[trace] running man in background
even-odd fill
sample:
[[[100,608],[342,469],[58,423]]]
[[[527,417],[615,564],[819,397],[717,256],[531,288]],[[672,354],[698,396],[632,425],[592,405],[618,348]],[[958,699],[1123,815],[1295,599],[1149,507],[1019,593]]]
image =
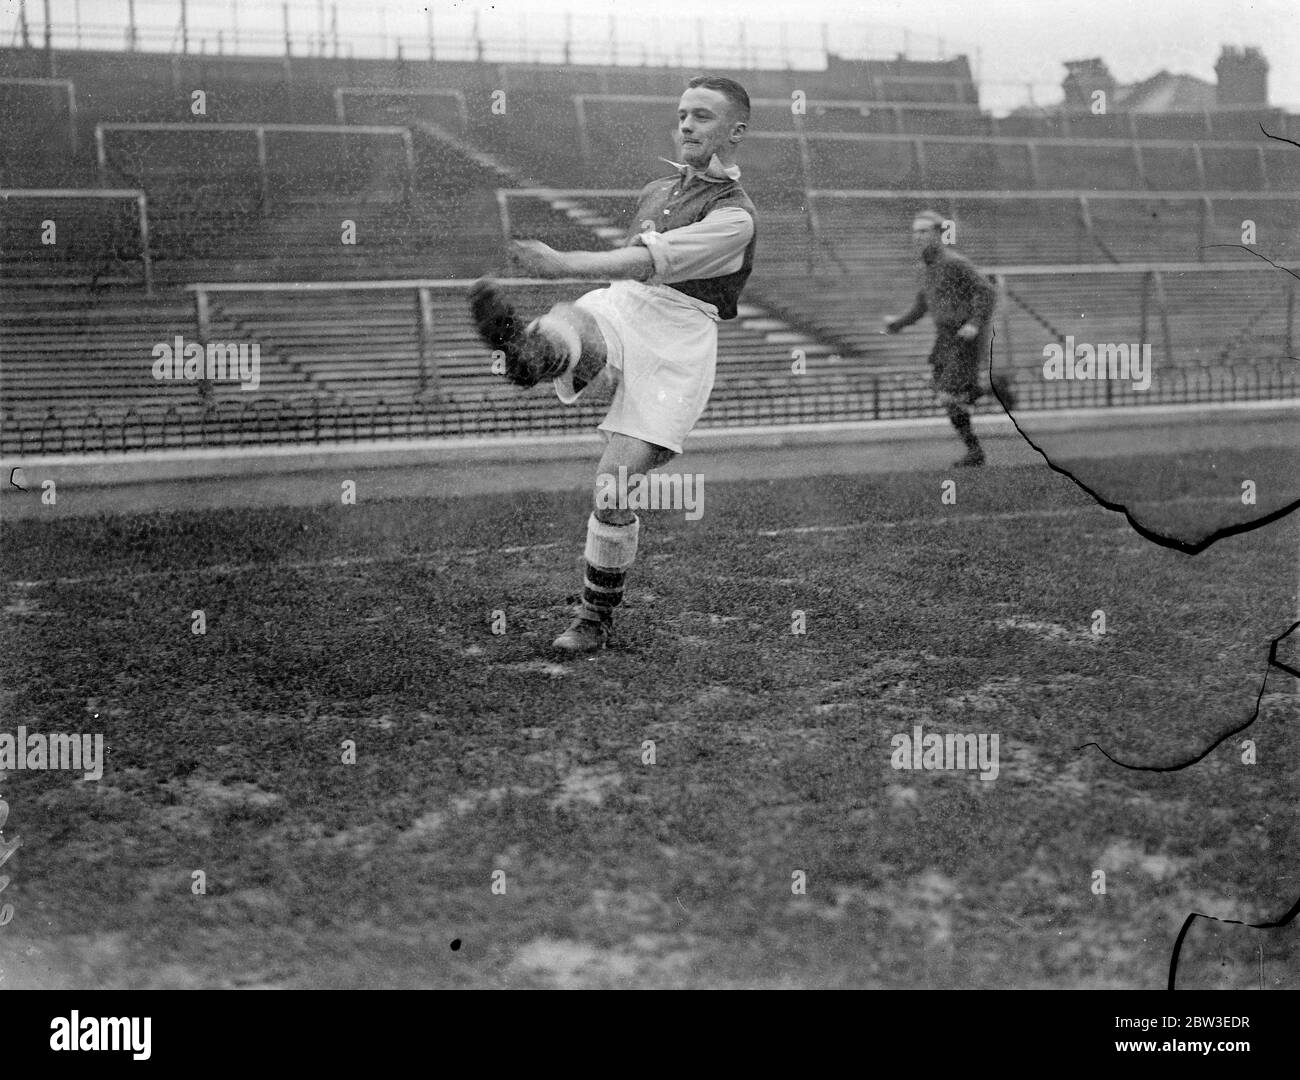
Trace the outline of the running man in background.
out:
[[[932,384],[952,424],[967,447],[967,454],[953,464],[960,467],[981,466],[985,461],[985,454],[972,428],[970,407],[987,392],[981,385],[981,359],[986,353],[989,332],[996,304],[996,291],[987,278],[966,258],[942,241],[944,218],[933,210],[919,212],[912,224],[913,245],[923,262],[922,285],[912,309],[897,318],[885,318],[885,331],[894,335],[929,312],[936,326],[936,338],[929,359],[933,375]],[[1008,408],[1015,407],[1009,382],[997,378],[997,390]]]
[[[627,486],[675,457],[706,406],[713,386],[717,352],[717,320],[736,318],[739,297],[752,268],[756,237],[756,210],[740,185],[734,156],[747,128],[751,103],[742,85],[721,76],[692,78],[679,103],[675,136],[680,159],[671,175],[651,182],[642,190],[633,222],[620,248],[608,251],[559,252],[536,240],[511,243],[511,265],[527,277],[583,277],[613,282],[524,325],[495,282],[482,280],[470,290],[471,308],[480,334],[490,347],[504,352],[507,377],[525,388],[551,378],[562,402],[613,397],[600,429],[607,441],[596,475],[596,508],[587,521],[582,602],[576,618],[552,645],[560,653],[575,655],[597,651],[609,642],[613,612],[623,599],[626,575],[638,552],[639,518],[628,507]],[[616,506],[607,496],[617,487]]]

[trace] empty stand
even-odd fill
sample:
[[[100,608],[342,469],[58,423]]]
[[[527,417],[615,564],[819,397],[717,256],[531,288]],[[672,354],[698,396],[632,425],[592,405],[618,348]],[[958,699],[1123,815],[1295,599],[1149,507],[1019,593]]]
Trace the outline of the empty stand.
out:
[[[21,121],[0,131],[4,184],[59,189],[60,247],[37,244],[46,205],[7,201],[1,226],[4,447],[94,449],[252,441],[584,430],[599,409],[558,410],[544,387],[523,396],[491,372],[462,300],[467,280],[499,269],[504,235],[535,236],[562,248],[597,246],[621,236],[640,186],[665,172],[681,73],[664,69],[585,70],[533,65],[366,65],[305,61],[66,55],[66,81],[0,83],[0,110]],[[706,425],[878,418],[931,413],[925,328],[885,338],[879,321],[911,303],[915,262],[907,234],[911,214],[932,205],[956,222],[959,247],[985,268],[1008,267],[998,331],[1033,400],[1044,407],[1079,401],[1078,388],[1047,388],[1030,378],[1044,342],[1087,312],[1096,333],[1147,333],[1165,352],[1159,401],[1295,394],[1294,375],[1275,365],[1276,349],[1293,347],[1294,295],[1259,255],[1285,264],[1299,255],[1300,154],[1260,132],[1295,134],[1294,119],[1273,109],[1171,116],[990,116],[980,112],[965,65],[855,64],[827,73],[735,72],[753,91],[752,130],[740,157],[746,188],[760,209],[758,260],[739,319],[720,326],[719,372]],[[258,344],[262,372],[258,388],[153,379],[153,349],[175,340]],[[1172,261],[1253,264],[1250,272],[1091,274],[1088,267]],[[21,50],[0,54],[10,79],[36,79]],[[103,183],[120,190],[86,205],[67,191]],[[524,311],[538,313],[556,292],[525,292]],[[1257,229],[1255,254],[1241,243],[1246,220]],[[194,86],[206,90],[205,112],[193,112]],[[144,296],[146,254],[157,297]],[[1083,263],[1070,275],[1031,269]],[[95,127],[104,132],[102,168],[96,158]]]

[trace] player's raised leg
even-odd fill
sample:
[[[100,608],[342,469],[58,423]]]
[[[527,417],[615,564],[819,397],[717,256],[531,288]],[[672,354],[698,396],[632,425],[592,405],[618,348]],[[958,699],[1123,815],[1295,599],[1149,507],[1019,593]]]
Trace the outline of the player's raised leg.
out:
[[[627,484],[630,479],[666,464],[675,455],[671,450],[624,434],[612,433],[598,466],[595,488],[595,508],[588,519],[581,610],[571,624],[552,644],[556,650],[570,656],[597,651],[606,645],[611,634],[613,611],[623,600],[626,575],[635,560],[640,523],[636,514],[627,507]]]
[[[579,392],[601,374],[606,364],[606,347],[602,333],[592,317],[571,303],[558,303],[548,313],[525,324],[498,284],[490,279],[482,279],[474,284],[469,293],[471,311],[477,329],[484,342],[504,355],[506,376],[518,386],[529,388],[544,380],[571,376],[572,391]]]

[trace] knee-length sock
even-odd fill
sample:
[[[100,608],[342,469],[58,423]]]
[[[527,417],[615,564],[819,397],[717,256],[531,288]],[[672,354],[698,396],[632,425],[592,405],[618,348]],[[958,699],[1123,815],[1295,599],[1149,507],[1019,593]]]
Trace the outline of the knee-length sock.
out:
[[[635,560],[639,531],[639,518],[627,525],[612,525],[599,520],[593,512],[589,518],[585,552],[584,584],[582,596],[582,617],[594,620],[610,619],[614,610],[623,600],[626,573]]]

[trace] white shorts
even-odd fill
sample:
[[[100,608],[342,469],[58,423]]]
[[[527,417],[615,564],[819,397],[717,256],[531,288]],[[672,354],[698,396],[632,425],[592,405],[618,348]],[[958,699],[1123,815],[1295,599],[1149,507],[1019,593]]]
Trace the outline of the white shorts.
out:
[[[670,287],[625,280],[585,294],[574,303],[592,315],[605,338],[608,364],[619,376],[608,413],[598,428],[604,432],[625,434],[681,454],[683,441],[704,411],[714,383],[717,353],[717,307],[692,298]]]

